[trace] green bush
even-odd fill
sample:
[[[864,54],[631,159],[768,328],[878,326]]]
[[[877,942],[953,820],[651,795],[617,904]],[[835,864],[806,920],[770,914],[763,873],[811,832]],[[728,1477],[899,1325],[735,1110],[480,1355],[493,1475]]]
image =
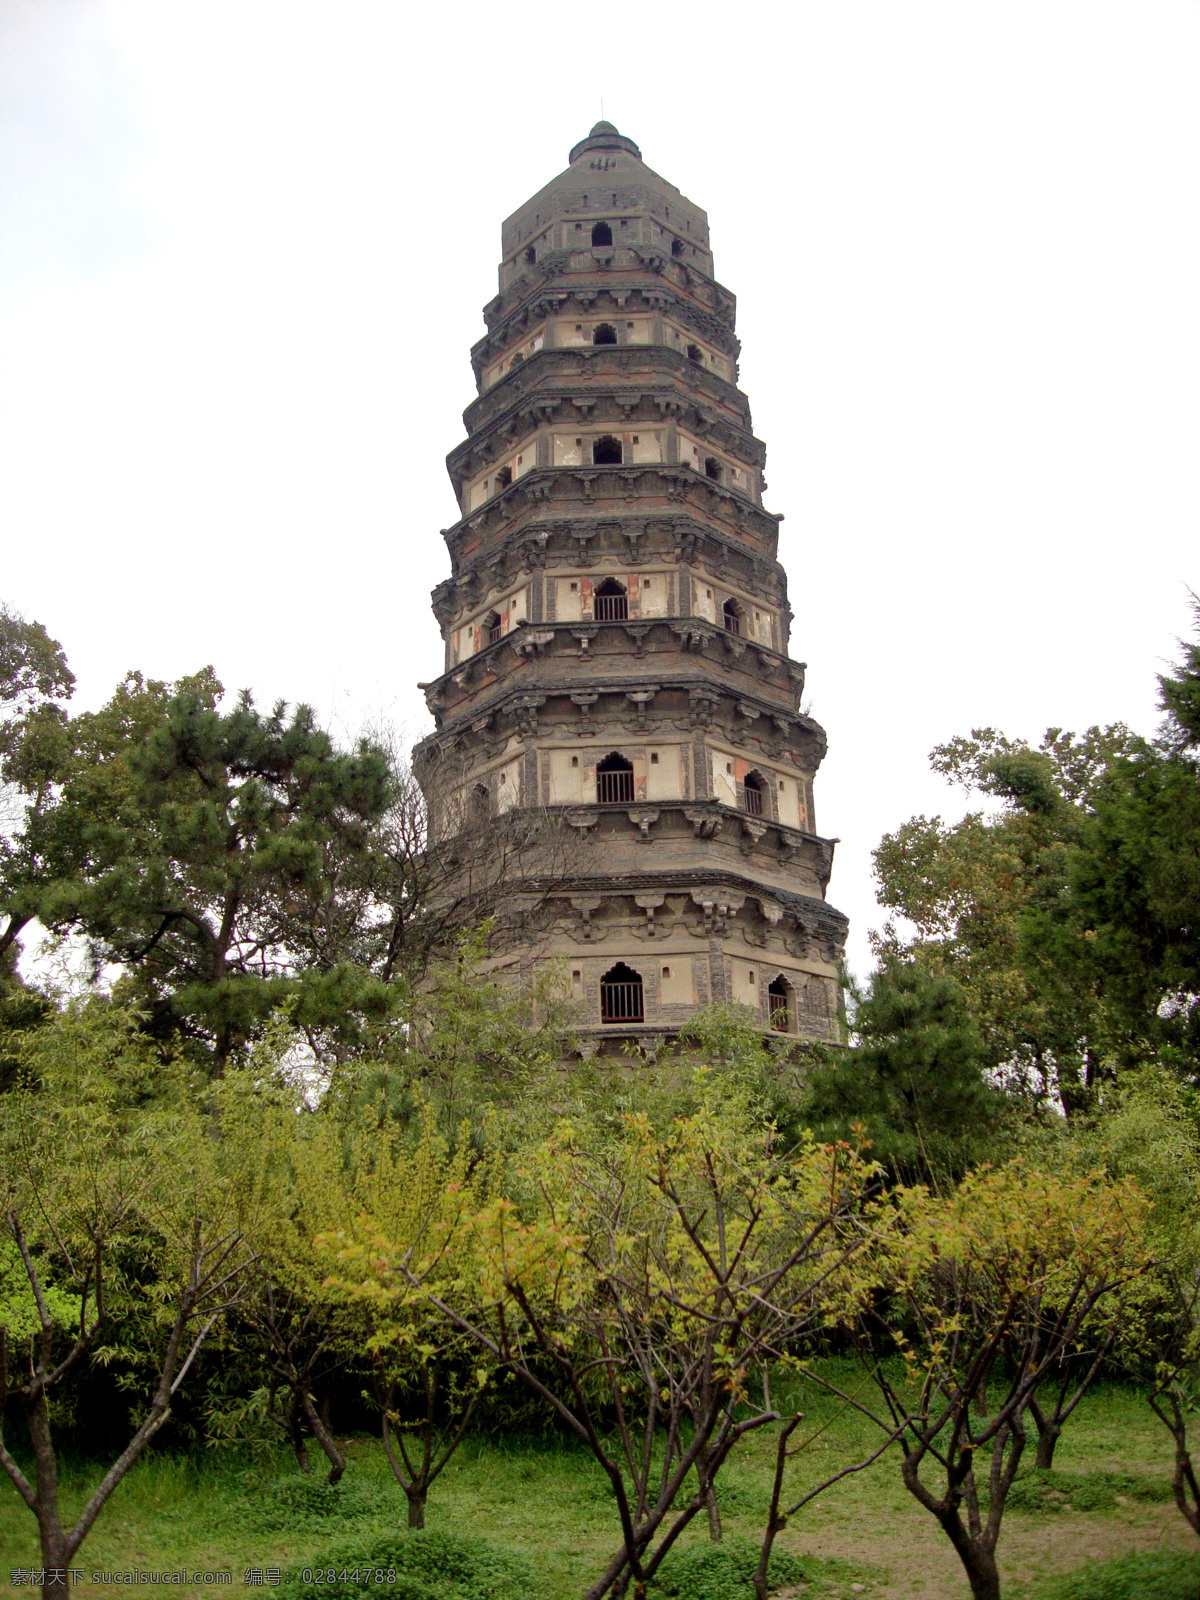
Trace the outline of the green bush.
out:
[[[395,1521],[407,1515],[405,1501],[399,1491],[349,1478],[331,1486],[321,1477],[297,1474],[267,1482],[254,1496],[249,1516],[255,1526],[266,1531],[280,1531],[297,1534],[320,1533],[367,1520],[385,1518]]]
[[[482,1540],[425,1530],[411,1533],[390,1533],[369,1541],[350,1541],[324,1550],[291,1574],[277,1592],[282,1600],[328,1600],[328,1595],[358,1588],[366,1595],[377,1594],[384,1600],[531,1600],[535,1592],[533,1572],[521,1559],[501,1552]],[[321,1581],[303,1581],[305,1569],[325,1574]]]
[[[1096,1471],[1080,1474],[1073,1474],[1037,1469],[1017,1477],[1009,1492],[1006,1510],[1052,1513],[1067,1510],[1082,1512],[1113,1510],[1121,1499],[1163,1503],[1171,1498],[1172,1491],[1168,1480],[1127,1473]]]
[[[1132,1554],[1112,1561],[1092,1563],[1065,1577],[1050,1581],[1035,1590],[1035,1600],[1195,1600],[1200,1590],[1200,1553],[1156,1551]]]
[[[658,1578],[652,1586],[652,1593],[678,1600],[745,1600],[753,1595],[753,1576],[758,1564],[760,1547],[756,1542],[740,1539],[727,1539],[718,1544],[697,1544],[667,1558]],[[775,1550],[768,1573],[772,1587],[809,1582],[820,1577],[827,1564],[808,1558],[799,1559],[781,1550]]]

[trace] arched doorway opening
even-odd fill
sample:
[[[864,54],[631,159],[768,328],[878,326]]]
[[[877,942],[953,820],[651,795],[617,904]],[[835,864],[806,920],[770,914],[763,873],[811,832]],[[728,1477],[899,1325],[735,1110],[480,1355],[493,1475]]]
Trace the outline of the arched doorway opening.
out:
[[[611,226],[605,221],[594,223],[591,234],[591,242],[593,246],[610,246],[614,243]]]
[[[724,603],[722,615],[725,631],[737,635],[742,634],[742,609],[736,600],[730,599]]]
[[[768,1001],[770,1026],[774,1031],[786,1033],[795,1033],[795,991],[781,973],[768,985]]]
[[[608,578],[594,590],[594,616],[596,620],[623,620],[628,618],[628,598],[626,588],[615,578]]]
[[[594,345],[616,345],[618,340],[616,331],[612,324],[602,323],[595,328],[592,341]]]
[[[642,975],[620,961],[602,977],[600,985],[601,1019],[602,1023],[640,1022],[644,1021],[644,995]]]
[[[764,811],[764,800],[766,784],[761,774],[756,771],[750,771],[740,787],[741,809],[753,816],[761,816]]]
[[[623,453],[621,441],[613,436],[601,436],[595,440],[593,446],[592,457],[594,465],[620,465],[623,461]]]
[[[597,799],[599,803],[632,803],[634,799],[634,777],[632,763],[618,752],[612,752],[599,763],[597,769]]]
[[[500,641],[503,631],[503,623],[499,612],[493,612],[483,621],[482,632],[485,643],[493,644]]]

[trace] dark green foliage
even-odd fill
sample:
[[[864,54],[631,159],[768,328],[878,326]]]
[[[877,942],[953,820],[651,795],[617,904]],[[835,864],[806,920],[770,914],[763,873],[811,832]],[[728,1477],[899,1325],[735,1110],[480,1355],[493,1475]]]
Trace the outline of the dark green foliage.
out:
[[[182,1030],[210,1044],[219,1063],[256,1032],[272,1009],[286,1001],[310,1032],[344,1031],[354,1016],[388,1004],[370,975],[346,962],[337,934],[339,878],[348,860],[370,847],[371,829],[390,803],[391,779],[387,755],[362,741],[352,752],[338,750],[305,706],[260,713],[245,693],[230,712],[219,710],[222,688],[208,669],[172,688],[131,676],[102,711],[75,718],[64,732],[68,747],[59,769],[60,799],[46,819],[30,819],[26,834],[54,869],[37,902],[37,914],[55,930],[85,932],[99,960],[124,964],[137,997],[164,1031]],[[39,742],[29,731],[25,755]]]
[[[29,623],[0,602],[0,705],[19,712],[41,702],[70,697],[75,682],[60,644],[49,636],[41,623]]]
[[[1035,1600],[1195,1600],[1200,1590],[1200,1553],[1153,1551],[1134,1553],[1109,1562],[1092,1563],[1070,1575],[1043,1583],[1034,1592]]]
[[[333,1591],[386,1595],[392,1600],[530,1600],[535,1593],[534,1574],[525,1562],[478,1539],[424,1530],[408,1534],[392,1533],[369,1540],[350,1541],[324,1550],[304,1563],[304,1567],[338,1574],[359,1571],[359,1580],[304,1583],[296,1569],[277,1591],[282,1600],[317,1600]],[[394,1572],[396,1581],[388,1580],[387,1573]],[[376,1582],[376,1574],[386,1575]]]
[[[1005,1510],[1040,1513],[1110,1511],[1123,1500],[1156,1503],[1171,1501],[1172,1491],[1169,1479],[1121,1472],[1095,1471],[1079,1474],[1040,1469],[1021,1474],[1010,1487]]]
[[[753,1600],[754,1590],[753,1578],[758,1564],[760,1551],[756,1541],[727,1537],[719,1544],[696,1544],[668,1557],[659,1576],[650,1587],[651,1594],[678,1600]],[[807,1556],[798,1558],[776,1548],[772,1555],[768,1581],[772,1589],[793,1585],[820,1583],[823,1578],[849,1575],[850,1569],[846,1563],[822,1560]]]
[[[1086,1053],[1090,1084],[1099,1085],[1125,1068],[1153,1059],[1192,1079],[1200,1068],[1200,761],[1200,643],[1185,643],[1181,664],[1159,679],[1161,705],[1167,716],[1156,742],[1129,749],[1110,762],[1074,841],[1061,893],[1031,904],[1023,921],[1022,951],[1034,979],[1048,995],[1068,994],[1086,999],[1090,1019]]]
[[[871,1154],[902,1177],[935,1180],[957,1177],[982,1153],[1004,1119],[1005,1101],[984,1077],[981,1039],[959,986],[950,978],[932,974],[918,964],[892,961],[876,974],[858,1009],[854,1023],[860,1042],[855,1048],[830,1052],[811,1072],[806,1110],[817,1138],[854,1140],[859,1126],[871,1142]]]
[[[330,1485],[323,1476],[296,1474],[271,1481],[253,1496],[249,1516],[254,1523],[265,1530],[297,1533],[320,1533],[372,1519],[399,1521],[405,1514],[405,1503],[402,1495],[390,1487],[360,1482],[352,1477]]]

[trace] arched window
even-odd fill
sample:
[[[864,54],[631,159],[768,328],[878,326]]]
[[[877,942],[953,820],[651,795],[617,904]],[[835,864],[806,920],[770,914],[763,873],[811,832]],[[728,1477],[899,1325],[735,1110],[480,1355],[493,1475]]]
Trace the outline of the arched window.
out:
[[[597,765],[597,799],[599,803],[632,803],[634,799],[634,777],[632,763],[617,752],[612,752]]]
[[[536,262],[536,248],[532,245],[525,250],[525,263],[528,265],[534,265]]]
[[[618,341],[616,331],[612,324],[602,323],[595,328],[592,341],[594,345],[615,345]]]
[[[704,357],[699,347],[694,344],[688,344],[686,348],[686,353],[689,360],[702,366],[704,365]]]
[[[484,619],[481,630],[483,640],[490,645],[499,641],[502,636],[503,628],[502,618],[498,612],[493,612]]]
[[[795,992],[781,973],[768,985],[768,1001],[770,1025],[774,1031],[789,1033],[795,1032]]]
[[[672,240],[671,251],[672,256],[677,259],[683,256],[684,246],[682,240],[676,238]]]
[[[602,221],[593,225],[591,236],[591,242],[593,246],[610,246],[614,243],[611,226],[606,222]]]
[[[623,620],[628,618],[628,601],[626,588],[617,580],[609,577],[594,590],[594,616],[596,620]]]
[[[742,609],[736,600],[730,599],[723,604],[723,620],[725,631],[739,636],[742,632]]]
[[[490,798],[488,789],[485,784],[479,783],[473,787],[468,798],[467,819],[468,825],[477,825],[487,820],[490,814]]]
[[[706,476],[713,481],[722,482],[722,470],[720,462],[715,458],[710,456],[706,458],[704,463]]]
[[[613,436],[601,436],[594,441],[592,453],[593,465],[621,465],[623,460],[623,453],[621,441]]]
[[[506,465],[499,469],[495,475],[494,483],[496,493],[512,484],[512,470],[510,466]]]
[[[600,985],[601,1021],[605,1023],[620,1022],[642,1022],[644,1018],[644,1002],[643,981],[640,973],[623,963],[618,963],[602,977]]]
[[[750,815],[758,816],[763,815],[766,784],[761,774],[756,771],[750,771],[740,787],[741,808]]]

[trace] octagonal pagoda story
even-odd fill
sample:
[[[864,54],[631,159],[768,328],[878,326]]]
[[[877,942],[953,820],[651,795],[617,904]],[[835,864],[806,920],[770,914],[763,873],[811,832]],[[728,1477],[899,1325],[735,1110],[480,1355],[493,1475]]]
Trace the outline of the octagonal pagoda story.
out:
[[[570,152],[569,166],[503,224],[498,296],[483,309],[488,333],[471,352],[479,394],[464,414],[466,437],[447,460],[462,516],[445,534],[453,572],[432,594],[445,645],[444,673],[424,688],[436,728],[413,753],[436,849],[470,838],[474,852],[525,812],[556,820],[574,845],[557,877],[515,876],[503,898],[492,960],[525,973],[554,961],[570,986],[586,1048],[614,1041],[663,1042],[700,1008],[721,1001],[747,1005],[765,1031],[811,1038],[835,1037],[846,918],[825,901],[834,844],[816,833],[813,780],[826,749],[824,730],[801,710],[806,667],[791,656],[786,576],[776,557],[778,517],[763,508],[765,454],[739,387],[734,296],[715,280],[706,214],[644,164],[636,144],[603,121]]]

